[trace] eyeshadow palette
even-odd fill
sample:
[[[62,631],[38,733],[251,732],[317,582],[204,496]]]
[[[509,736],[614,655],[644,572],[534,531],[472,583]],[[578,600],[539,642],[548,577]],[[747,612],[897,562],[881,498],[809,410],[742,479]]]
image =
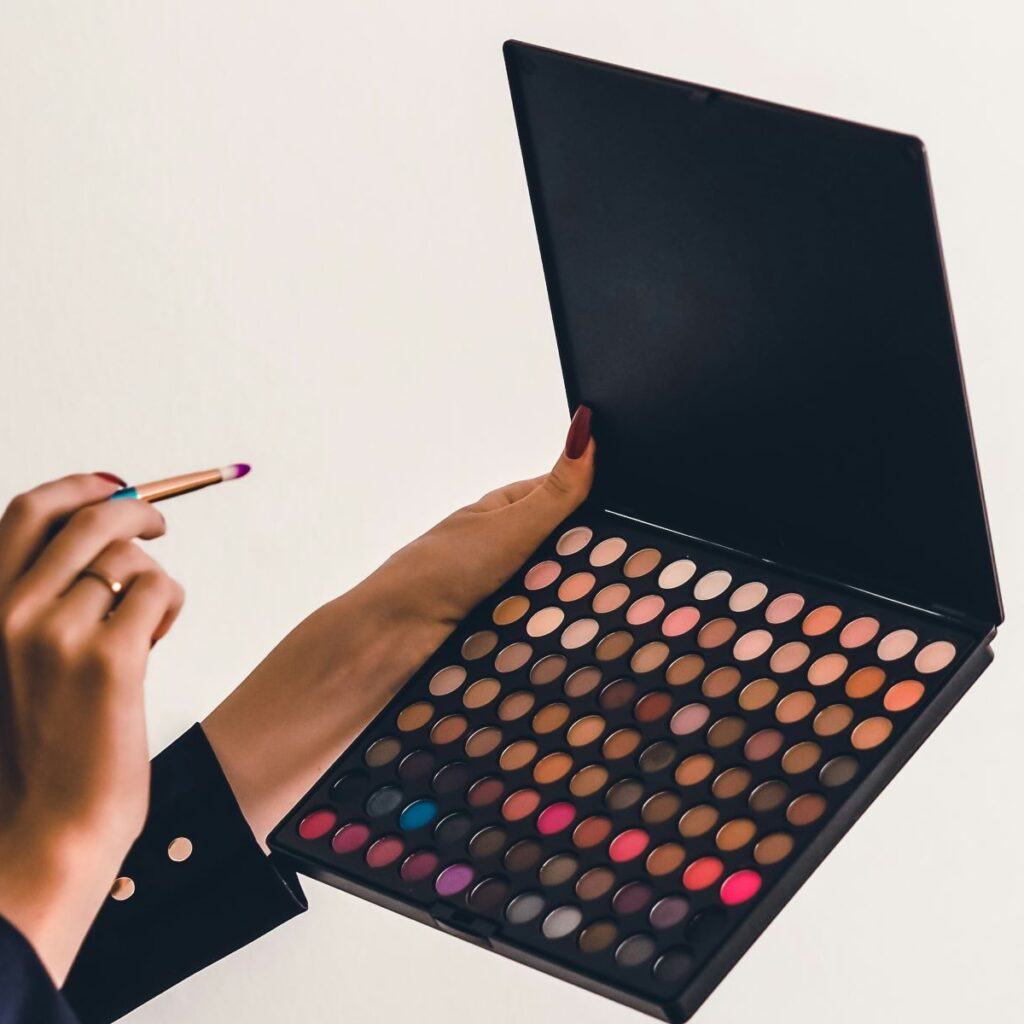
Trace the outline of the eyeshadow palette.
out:
[[[593,408],[598,467],[592,496],[501,589],[479,606],[274,831],[270,847],[307,874],[665,1020],[687,1019],[992,659],[991,642],[1002,616],[923,157],[918,140],[509,42],[506,61],[569,402]]]

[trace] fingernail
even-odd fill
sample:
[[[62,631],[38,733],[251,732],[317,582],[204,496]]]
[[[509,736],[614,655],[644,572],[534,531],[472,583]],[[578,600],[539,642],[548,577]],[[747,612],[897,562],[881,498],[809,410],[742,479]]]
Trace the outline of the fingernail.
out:
[[[115,474],[107,472],[96,472],[95,475],[111,483],[117,484],[122,487],[127,486],[127,482]]]
[[[567,436],[565,448],[565,455],[570,459],[574,460],[580,458],[586,450],[591,437],[591,410],[588,406],[580,404],[577,408],[573,416]]]

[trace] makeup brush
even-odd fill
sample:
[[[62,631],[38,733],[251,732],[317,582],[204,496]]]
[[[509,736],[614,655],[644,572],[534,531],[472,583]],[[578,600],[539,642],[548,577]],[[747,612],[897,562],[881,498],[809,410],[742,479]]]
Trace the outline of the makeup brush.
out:
[[[218,468],[189,473],[133,486],[127,486],[113,493],[109,500],[130,498],[156,502],[216,484],[241,478],[250,472],[250,465],[245,463],[237,463]]]

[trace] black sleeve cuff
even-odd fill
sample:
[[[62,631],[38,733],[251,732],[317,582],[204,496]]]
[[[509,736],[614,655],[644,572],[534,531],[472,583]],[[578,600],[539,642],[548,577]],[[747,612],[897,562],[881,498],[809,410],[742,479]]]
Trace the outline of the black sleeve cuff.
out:
[[[62,992],[84,1024],[105,1024],[307,909],[296,875],[266,855],[255,840],[199,724],[194,726],[153,760],[150,808],[145,828],[122,865],[121,876],[88,935]]]
[[[0,1024],[77,1024],[76,1018],[56,988],[32,947],[22,934],[4,918],[0,916]]]

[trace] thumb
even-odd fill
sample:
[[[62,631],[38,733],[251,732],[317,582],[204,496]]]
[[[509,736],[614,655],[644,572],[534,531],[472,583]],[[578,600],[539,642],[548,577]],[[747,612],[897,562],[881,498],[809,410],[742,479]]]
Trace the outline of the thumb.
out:
[[[569,429],[564,450],[550,472],[539,480],[531,491],[508,508],[507,512],[516,522],[516,530],[522,532],[522,538],[531,550],[549,535],[557,525],[579,506],[588,495],[593,481],[595,446],[591,433],[591,409],[581,404],[576,410]]]

